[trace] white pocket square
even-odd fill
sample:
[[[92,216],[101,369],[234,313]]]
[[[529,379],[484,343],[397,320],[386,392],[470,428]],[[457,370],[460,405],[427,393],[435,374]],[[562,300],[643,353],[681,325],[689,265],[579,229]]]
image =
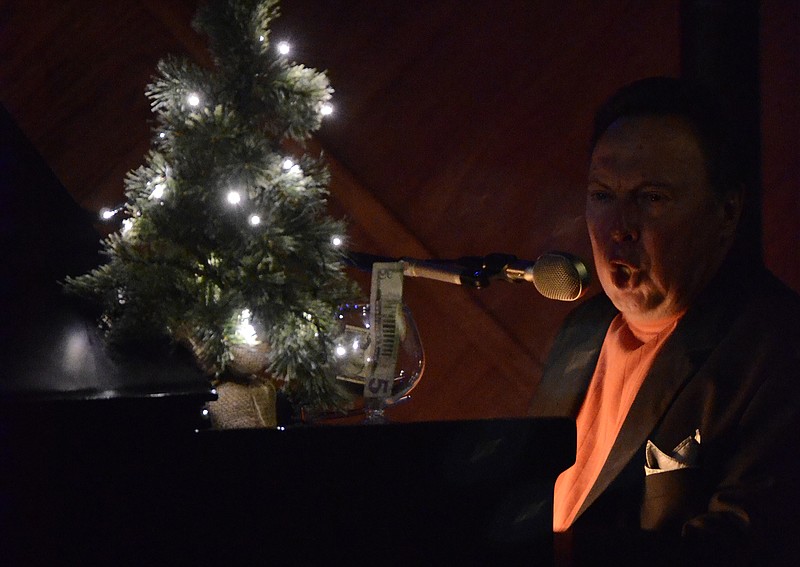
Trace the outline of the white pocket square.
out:
[[[645,471],[646,475],[654,474],[671,471],[684,468],[691,468],[696,467],[698,463],[701,438],[699,428],[693,436],[688,437],[679,444],[668,454],[659,449],[652,441],[648,440],[646,446],[646,451],[645,455],[646,459]]]

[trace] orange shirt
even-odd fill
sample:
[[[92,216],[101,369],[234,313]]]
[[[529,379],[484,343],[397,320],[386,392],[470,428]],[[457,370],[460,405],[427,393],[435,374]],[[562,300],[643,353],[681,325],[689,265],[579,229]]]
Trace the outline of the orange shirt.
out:
[[[676,326],[681,315],[669,319],[645,323],[629,324],[620,313],[611,323],[603,343],[597,364],[584,401],[576,420],[577,432],[577,451],[575,464],[560,475],[555,483],[553,530],[565,531],[570,527],[599,474],[607,458],[630,408],[659,350]]]

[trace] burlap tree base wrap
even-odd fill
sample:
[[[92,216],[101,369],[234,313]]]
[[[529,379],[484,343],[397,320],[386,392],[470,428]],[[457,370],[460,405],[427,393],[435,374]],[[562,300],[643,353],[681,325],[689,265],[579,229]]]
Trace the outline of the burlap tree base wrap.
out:
[[[258,380],[248,380],[240,382],[228,381],[222,382],[215,386],[218,394],[218,400],[209,403],[209,410],[212,427],[222,429],[245,428],[272,428],[277,426],[276,407],[276,389],[272,383]]]

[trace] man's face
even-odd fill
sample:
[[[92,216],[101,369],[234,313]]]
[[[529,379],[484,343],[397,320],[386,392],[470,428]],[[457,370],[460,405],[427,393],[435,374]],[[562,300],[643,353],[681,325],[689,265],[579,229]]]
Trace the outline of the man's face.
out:
[[[717,270],[729,247],[738,217],[738,201],[724,204],[715,197],[709,184],[703,155],[692,129],[679,117],[667,116],[623,117],[611,125],[598,142],[592,154],[587,191],[586,218],[598,277],[604,290],[614,304],[630,321],[662,320],[684,311]]]

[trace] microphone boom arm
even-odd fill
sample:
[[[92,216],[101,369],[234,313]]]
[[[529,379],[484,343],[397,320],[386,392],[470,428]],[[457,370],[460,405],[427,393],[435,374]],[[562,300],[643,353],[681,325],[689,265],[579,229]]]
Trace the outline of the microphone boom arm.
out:
[[[371,271],[375,262],[402,262],[404,276],[424,278],[481,289],[486,287],[494,280],[501,280],[514,283],[525,282],[533,283],[537,290],[546,298],[562,301],[574,301],[584,295],[590,283],[589,271],[584,262],[570,254],[558,252],[544,253],[534,262],[520,260],[511,254],[493,253],[483,257],[470,256],[452,260],[422,260],[406,257],[398,259],[355,252],[350,252],[345,258],[345,264],[366,271]]]

